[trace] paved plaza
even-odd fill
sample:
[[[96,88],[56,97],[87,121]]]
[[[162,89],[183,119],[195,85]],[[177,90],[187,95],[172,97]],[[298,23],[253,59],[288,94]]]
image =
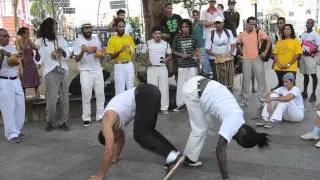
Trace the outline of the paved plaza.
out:
[[[44,132],[45,122],[25,123],[24,131],[27,136],[21,144],[8,144],[4,137],[3,127],[0,128],[0,180],[85,180],[91,175],[97,173],[104,148],[97,142],[97,135],[102,123],[93,123],[92,127],[82,128],[80,119],[72,119],[71,124],[72,130],[68,132],[57,131],[49,132]],[[312,128],[313,106],[306,101],[305,106],[305,117],[303,123],[281,123],[272,129],[256,128],[260,132],[268,132],[271,136],[270,147],[264,150],[254,149],[243,149],[234,142],[229,145],[228,152],[228,166],[232,180],[320,180],[320,149],[313,147],[314,141],[303,141],[298,137]],[[164,158],[143,149],[133,140],[132,123],[128,128],[125,148],[121,156],[121,161],[111,168],[107,180],[157,180],[164,176],[165,172],[163,168]],[[209,134],[200,158],[204,165],[198,168],[180,167],[172,180],[210,180],[221,179],[215,155],[215,148],[217,141],[217,135]],[[186,111],[177,113],[170,113],[169,116],[159,115],[157,129],[165,135],[179,149],[183,152],[190,130]],[[249,107],[245,109],[247,122],[253,126],[255,121],[251,120],[257,108],[256,95],[251,95]],[[275,75],[270,69],[270,64],[266,64],[266,69],[268,88],[275,86]],[[236,79],[236,87],[235,96],[239,99],[240,87],[239,75]],[[302,83],[302,76],[299,74],[297,84],[301,89]],[[215,122],[215,132],[219,125]]]

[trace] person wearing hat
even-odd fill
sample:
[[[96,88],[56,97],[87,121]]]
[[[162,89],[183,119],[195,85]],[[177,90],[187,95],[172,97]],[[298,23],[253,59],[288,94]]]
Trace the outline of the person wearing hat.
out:
[[[154,26],[152,30],[153,39],[147,41],[144,45],[142,51],[144,54],[148,53],[147,66],[148,64],[147,75],[147,82],[156,86],[160,89],[161,95],[161,113],[168,116],[169,100],[169,87],[168,70],[166,65],[171,59],[172,55],[171,49],[169,43],[161,39],[162,32],[162,28],[159,26]]]
[[[149,84],[142,84],[117,95],[111,99],[105,109],[102,124],[102,131],[99,132],[98,138],[99,142],[104,146],[104,150],[103,157],[101,161],[100,169],[98,174],[89,178],[89,180],[103,180],[113,163],[117,163],[122,150],[125,144],[125,136],[126,126],[134,120],[133,131],[133,135],[134,139],[141,147],[164,157],[165,159],[165,168],[167,169],[167,173],[163,179],[164,180],[169,179],[184,160],[184,156],[159,132],[156,129],[158,113],[160,108],[161,94],[159,90],[156,86]]]
[[[291,73],[286,73],[283,77],[283,82],[284,86],[278,88],[268,93],[262,112],[261,116],[262,120],[256,123],[257,126],[262,126],[266,128],[272,128],[276,122],[279,122],[284,120],[292,122],[301,122],[304,117],[304,106],[303,99],[301,95],[301,92],[298,87],[295,86],[295,78],[294,74],[290,72]]]
[[[11,143],[19,143],[24,135],[21,130],[23,126],[25,119],[25,102],[24,93],[22,88],[20,79],[18,78],[19,68],[19,61],[17,57],[13,55],[18,53],[17,52],[13,45],[9,45],[9,41],[10,37],[7,30],[0,28],[0,110],[3,118],[4,126],[4,133],[7,140]],[[10,61],[16,61],[16,63],[10,63]]]
[[[200,19],[204,27],[203,30],[203,39],[207,40],[207,37],[211,35],[211,31],[214,30],[215,26],[215,22],[214,19],[218,16],[224,18],[223,15],[223,11],[220,10],[215,7],[216,5],[216,0],[208,0],[209,6],[209,8],[203,11],[202,12]],[[210,64],[209,57],[210,56],[207,56],[204,61],[204,69],[203,67],[204,72],[209,73],[213,72]],[[204,44],[206,44],[205,42]]]
[[[83,126],[90,126],[91,122],[91,109],[92,89],[95,93],[96,103],[96,120],[99,121],[103,113],[105,100],[104,87],[104,81],[100,58],[96,57],[96,52],[101,50],[101,43],[97,37],[92,36],[92,26],[90,21],[83,21],[81,26],[81,30],[82,34],[75,40],[74,45],[74,49],[75,59],[77,63],[80,74],[80,78],[82,97],[82,114]]]
[[[227,167],[227,149],[228,143],[230,143],[233,138],[239,145],[245,148],[252,148],[257,145],[260,149],[268,146],[268,135],[264,133],[259,133],[250,126],[245,123],[243,111],[230,91],[224,86],[218,82],[201,76],[196,76],[185,82],[183,89],[183,99],[186,104],[191,128],[191,132],[188,139],[184,153],[185,157],[185,164],[189,166],[194,167],[202,165],[202,162],[198,161],[199,156],[206,139],[208,128],[208,122],[206,118],[213,117],[221,121],[221,125],[219,131],[218,144],[217,142],[216,153],[217,159],[221,175],[223,180],[226,180],[230,178]]]
[[[236,44],[235,39],[232,34],[231,30],[227,29],[224,29],[224,18],[218,15],[215,19],[215,23],[216,29],[211,32],[211,36],[208,36],[206,40],[206,49],[207,53],[210,57],[210,62],[212,66],[214,80],[216,80],[222,84],[226,86],[232,91],[233,87],[234,73],[233,67],[234,69],[232,53],[235,51]]]

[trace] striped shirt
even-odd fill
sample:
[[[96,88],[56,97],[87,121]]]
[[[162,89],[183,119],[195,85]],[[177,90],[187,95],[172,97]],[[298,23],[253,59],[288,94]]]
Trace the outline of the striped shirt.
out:
[[[201,47],[199,47],[199,43],[197,39],[194,35],[184,36],[184,37],[179,34],[180,35],[177,35],[173,41],[172,49],[180,53],[191,54],[193,55],[196,49]],[[194,67],[198,66],[198,61],[195,60],[191,58],[189,59],[182,59],[181,57],[177,57],[176,59],[179,68],[183,68]]]

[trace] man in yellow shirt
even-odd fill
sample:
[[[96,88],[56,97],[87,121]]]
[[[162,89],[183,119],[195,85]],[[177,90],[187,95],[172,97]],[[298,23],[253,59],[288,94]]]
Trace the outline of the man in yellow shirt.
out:
[[[108,42],[106,50],[109,55],[114,59],[116,60],[114,67],[115,90],[115,94],[118,94],[126,90],[134,87],[134,67],[132,62],[135,45],[133,40],[131,36],[125,34],[125,21],[122,19],[116,19],[115,22],[117,29],[117,34],[111,37]]]

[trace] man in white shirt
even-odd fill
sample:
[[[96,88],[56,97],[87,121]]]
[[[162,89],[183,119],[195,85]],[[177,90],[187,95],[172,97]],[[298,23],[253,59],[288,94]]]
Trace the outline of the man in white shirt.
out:
[[[307,97],[308,99],[308,92],[307,92],[309,81],[309,75],[311,75],[313,81],[312,85],[313,85],[312,91],[313,90],[311,95],[309,99],[309,102],[314,102],[316,101],[316,97],[315,93],[318,82],[317,73],[317,69],[316,58],[319,46],[320,46],[320,36],[313,29],[315,21],[312,19],[308,19],[306,25],[307,31],[303,33],[300,37],[300,38],[302,42],[303,53],[299,62],[300,62],[300,71],[304,76],[304,88],[302,93],[302,97],[306,99]]]
[[[209,115],[220,120],[221,122],[221,126],[219,132],[219,137],[218,144],[216,148],[216,153],[221,175],[224,180],[229,179],[229,174],[227,168],[227,145],[232,139],[236,140],[239,145],[245,148],[251,148],[257,145],[261,148],[268,146],[268,135],[264,133],[258,133],[251,127],[245,123],[243,112],[235,98],[227,88],[221,84],[213,80],[208,79],[201,76],[196,76],[185,82],[183,89],[183,98],[186,104],[189,116],[191,128],[192,129],[185,149],[184,155],[186,156],[185,161],[186,165],[193,166],[199,166],[203,164],[197,160],[200,154],[206,138],[208,129],[208,122],[206,119]]]
[[[268,93],[266,102],[263,108],[262,113],[262,121],[255,123],[259,126],[263,126],[266,128],[272,128],[275,122],[278,122],[284,120],[294,122],[302,122],[304,115],[304,106],[303,99],[300,92],[299,88],[294,85],[295,81],[295,77],[293,73],[286,73],[283,77],[283,82],[284,86],[276,89]]]
[[[169,89],[168,74],[168,70],[166,66],[166,64],[170,59],[171,61],[171,49],[169,43],[163,40],[161,40],[162,31],[161,27],[152,27],[153,39],[147,41],[145,45],[143,46],[142,53],[148,53],[149,57],[147,60],[148,67],[147,72],[147,82],[156,86],[160,89],[161,95],[161,113],[166,115],[168,114],[169,100]]]
[[[224,18],[223,11],[220,10],[215,7],[216,3],[216,0],[210,0],[208,1],[209,5],[209,8],[203,11],[201,15],[200,20],[202,23],[204,27],[203,30],[203,39],[206,39],[209,34],[211,34],[211,31],[214,30],[215,26],[215,22],[214,19],[218,16],[222,16],[220,17]],[[209,57],[206,57],[204,61],[204,72],[209,73],[213,72],[212,71],[211,66],[209,61]]]
[[[233,36],[232,31],[224,28],[224,21],[223,17],[217,16],[215,20],[216,29],[211,32],[207,37],[206,42],[206,51],[210,58],[211,63],[212,67],[214,80],[216,80],[222,84],[226,86],[232,91],[233,86],[234,74],[234,69],[232,53],[235,51],[236,43],[235,39]],[[222,60],[222,63],[217,61]]]
[[[96,101],[96,120],[99,121],[102,115],[104,107],[105,100],[104,87],[104,81],[102,69],[100,61],[101,59],[95,56],[96,52],[101,50],[101,44],[98,38],[92,36],[92,26],[90,22],[83,22],[81,27],[82,35],[74,41],[74,52],[80,73],[80,79],[82,95],[82,108],[83,112],[82,117],[84,127],[90,126],[91,122],[91,106],[92,90],[94,89]]]
[[[43,66],[43,75],[45,83],[46,89],[46,101],[47,123],[46,131],[52,131],[57,127],[62,130],[66,131],[70,131],[70,127],[66,124],[69,118],[69,93],[68,86],[69,86],[67,77],[69,68],[66,62],[69,58],[69,48],[67,43],[63,37],[56,34],[56,30],[54,29],[56,24],[53,18],[47,18],[41,23],[39,33],[39,39],[37,39],[36,44],[39,49],[39,53],[41,57],[41,62]]]
[[[98,137],[99,141],[105,148],[102,159],[99,172],[96,176],[91,176],[88,180],[102,180],[109,170],[112,164],[118,162],[120,155],[125,143],[125,128],[134,118],[133,134],[135,141],[142,147],[158,154],[166,158],[165,167],[167,167],[168,171],[163,180],[169,179],[184,160],[184,156],[159,132],[155,129],[157,121],[157,118],[160,106],[160,98],[161,94],[158,88],[150,84],[143,84],[139,86],[128,90],[119,94],[112,98],[105,109],[102,123],[103,125]]]
[[[0,110],[3,118],[4,126],[4,131],[6,139],[11,143],[19,143],[24,136],[23,132],[21,130],[23,126],[25,119],[25,102],[24,93],[22,88],[20,79],[18,78],[18,74],[19,64],[12,64],[8,61],[13,58],[19,62],[18,57],[13,54],[17,53],[15,48],[9,44],[9,39],[10,37],[7,30],[0,28]]]

